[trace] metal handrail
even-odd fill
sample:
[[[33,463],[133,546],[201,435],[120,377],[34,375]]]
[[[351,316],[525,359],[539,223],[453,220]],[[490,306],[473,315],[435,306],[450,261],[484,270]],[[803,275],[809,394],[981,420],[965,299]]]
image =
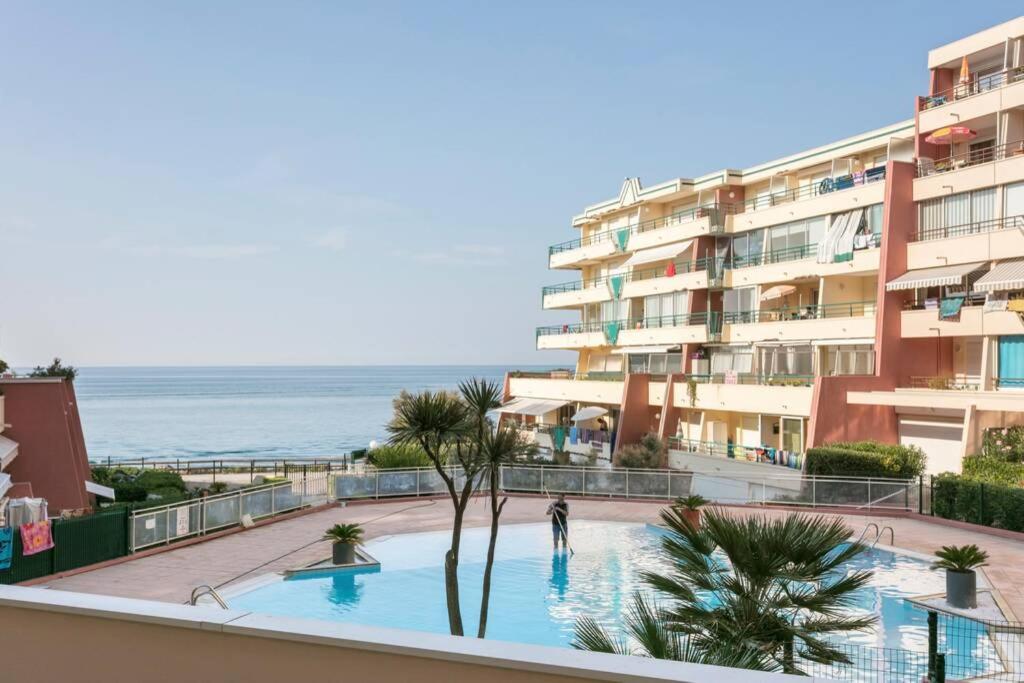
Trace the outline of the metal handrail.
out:
[[[667,266],[655,269],[635,270],[631,272],[615,274],[583,279],[559,284],[542,287],[542,296],[594,288],[608,283],[615,278],[621,278],[622,283],[660,277],[664,277]],[[672,260],[677,276],[706,269],[711,259],[704,258],[684,260]]]
[[[943,173],[1001,160],[1013,156],[1024,155],[1024,140],[1017,140],[981,149],[970,150],[938,159],[919,158],[917,162],[917,177],[924,177],[929,175]]]
[[[1007,229],[1019,229],[1024,230],[1024,215],[1018,215],[999,218],[935,228],[918,229],[915,233],[912,233],[910,241],[926,241],[951,237],[956,237],[974,234],[982,234]]]
[[[604,332],[607,325],[619,325],[619,332],[637,329],[657,329],[667,327],[674,327],[696,325],[704,325],[708,319],[708,312],[695,312],[692,313],[644,318],[620,319],[614,320],[546,326],[536,328],[536,336]]]
[[[828,304],[812,304],[804,306],[795,306],[738,311],[728,311],[724,313],[724,322],[730,324],[735,324],[769,322],[781,322],[801,320],[846,317],[865,317],[875,314],[876,301],[858,301]]]
[[[890,546],[895,545],[895,539],[893,526],[887,525],[883,526],[876,536],[870,547],[873,548],[877,545],[882,536],[887,529],[890,533]]]
[[[774,192],[745,200],[744,207],[747,212],[791,202],[803,200],[834,192],[861,186],[885,179],[886,175],[886,169],[883,165],[863,171],[846,175],[826,178],[819,182],[805,185],[801,187]]]
[[[855,543],[860,543],[865,537],[869,529],[873,527],[876,531],[876,541],[880,532],[878,524],[873,522],[869,522],[862,531]]]
[[[214,587],[207,584],[203,584],[194,588],[191,593],[189,604],[195,607],[199,598],[205,595],[211,596],[218,604],[223,609],[228,610],[229,608],[227,604],[219,594]]]
[[[925,96],[918,96],[919,110],[923,111],[947,105],[953,102],[1000,88],[1024,78],[1024,66],[1019,66],[976,78],[967,83],[959,83],[950,88]]]

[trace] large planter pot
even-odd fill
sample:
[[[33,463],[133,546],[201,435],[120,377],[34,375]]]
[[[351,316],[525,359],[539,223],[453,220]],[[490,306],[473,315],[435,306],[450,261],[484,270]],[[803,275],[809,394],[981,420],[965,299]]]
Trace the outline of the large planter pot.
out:
[[[332,547],[332,562],[336,565],[355,564],[355,545],[348,543],[334,543]]]
[[[682,516],[691,526],[698,527],[700,526],[701,516],[701,509],[692,510],[683,508],[680,511]]]
[[[964,609],[977,607],[977,580],[976,571],[970,570],[965,572],[946,570],[946,600],[950,606]]]

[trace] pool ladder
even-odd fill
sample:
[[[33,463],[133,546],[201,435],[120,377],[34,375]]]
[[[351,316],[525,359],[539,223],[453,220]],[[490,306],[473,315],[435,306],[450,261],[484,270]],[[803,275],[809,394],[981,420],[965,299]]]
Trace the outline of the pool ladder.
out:
[[[876,533],[871,542],[866,544],[870,548],[874,548],[882,537],[885,531],[889,531],[890,535],[890,546],[895,544],[893,527],[887,525],[880,528],[877,523],[871,522],[866,525],[856,542],[859,543],[865,539],[870,529],[874,528]]]
[[[219,594],[212,586],[204,584],[196,587],[192,590],[189,602],[189,605],[196,606],[200,597],[208,595],[223,609],[228,610],[229,608],[227,604]]]

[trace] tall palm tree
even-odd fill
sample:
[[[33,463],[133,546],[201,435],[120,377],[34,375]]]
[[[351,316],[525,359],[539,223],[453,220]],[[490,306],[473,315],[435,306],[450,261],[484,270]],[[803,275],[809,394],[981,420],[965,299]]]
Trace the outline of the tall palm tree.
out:
[[[508,497],[501,497],[499,502],[500,474],[501,467],[514,461],[517,456],[526,454],[528,447],[515,426],[499,424],[493,431],[487,431],[484,436],[482,446],[482,453],[484,464],[484,473],[481,479],[481,483],[487,482],[491,515],[490,536],[483,578],[478,637],[482,639],[485,635],[488,617],[490,585],[499,526],[499,518]]]
[[[846,544],[851,530],[838,519],[797,514],[774,520],[762,515],[738,519],[715,507],[705,514],[703,526],[692,525],[677,509],[662,510],[661,517],[669,532],[662,539],[662,551],[673,567],[669,573],[643,572],[644,583],[668,599],[662,607],[636,595],[624,622],[638,649],[614,640],[591,618],[579,621],[574,644],[578,649],[637,654],[643,656],[804,674],[797,658],[820,663],[850,663],[849,657],[826,639],[829,635],[868,628],[874,618],[849,616],[855,591],[867,584],[872,573],[861,570],[843,573],[841,566],[866,549],[860,544]]]

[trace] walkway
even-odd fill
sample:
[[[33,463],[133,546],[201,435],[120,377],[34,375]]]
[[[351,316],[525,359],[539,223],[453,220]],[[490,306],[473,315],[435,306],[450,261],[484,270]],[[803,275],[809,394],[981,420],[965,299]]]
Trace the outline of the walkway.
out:
[[[445,498],[409,500],[337,507],[66,578],[54,580],[45,585],[55,589],[182,603],[187,601],[192,588],[201,584],[221,586],[325,559],[331,553],[326,542],[318,541],[324,530],[335,523],[357,522],[365,526],[367,539],[389,534],[450,529],[452,515],[450,501]],[[1024,617],[1024,542],[912,519],[852,515],[843,517],[857,535],[869,521],[894,527],[897,546],[929,554],[943,545],[975,543],[991,554],[991,566],[985,572],[1017,616]],[[656,523],[662,504],[596,500],[571,500],[573,519]],[[545,499],[512,496],[507,503],[502,519],[505,524],[545,521]],[[464,522],[467,528],[489,525],[489,514],[484,497],[471,502]],[[763,514],[759,509],[731,508],[735,514]],[[766,514],[783,515],[785,511],[771,510]]]

